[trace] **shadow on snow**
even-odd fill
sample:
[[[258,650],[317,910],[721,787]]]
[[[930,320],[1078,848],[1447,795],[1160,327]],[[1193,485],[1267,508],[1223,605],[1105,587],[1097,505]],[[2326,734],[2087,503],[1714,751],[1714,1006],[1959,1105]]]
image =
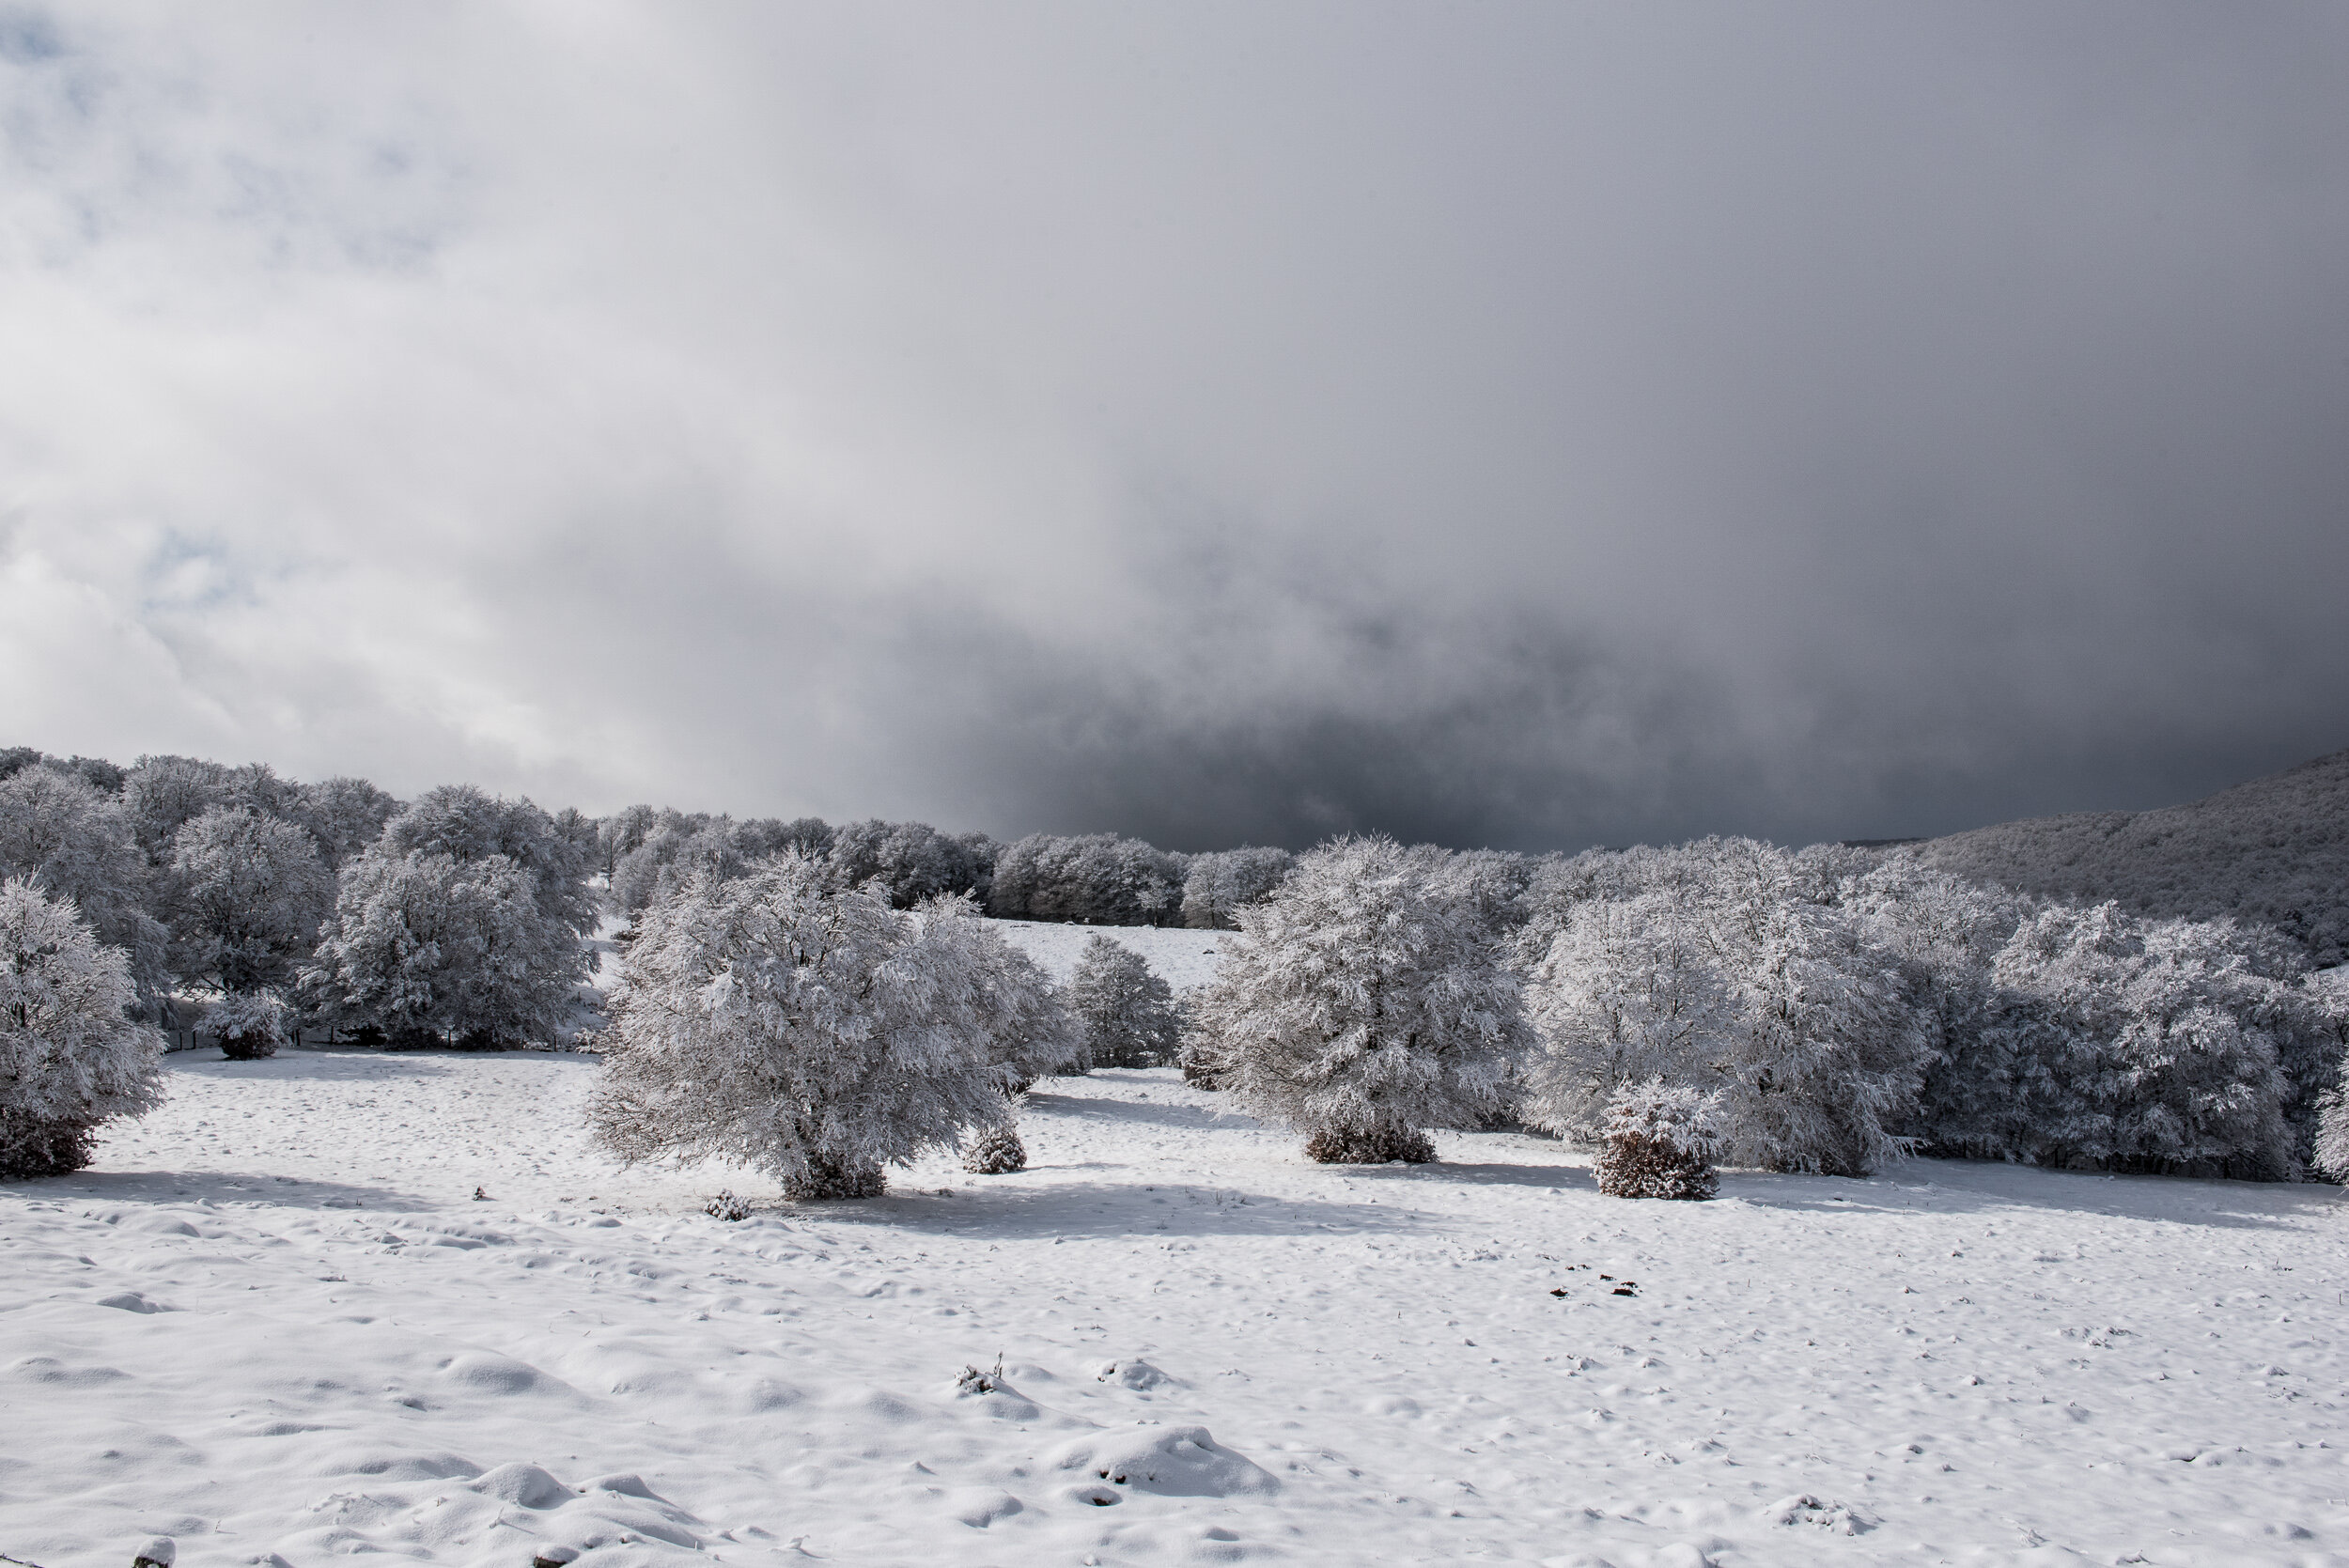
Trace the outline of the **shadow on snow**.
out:
[[[425,1198],[378,1185],[364,1186],[252,1172],[117,1172],[86,1171],[67,1175],[11,1182],[5,1190],[29,1197],[132,1203],[199,1203],[324,1210],[366,1210],[380,1212],[419,1212],[441,1206]]]
[[[1007,1177],[982,1188],[954,1188],[942,1199],[913,1188],[879,1199],[835,1203],[779,1204],[775,1211],[797,1220],[1021,1240],[1054,1238],[1267,1236],[1401,1232],[1420,1228],[1423,1218],[1390,1205],[1283,1199],[1233,1188],[1166,1183],[1109,1188],[1083,1182],[1028,1182]]]

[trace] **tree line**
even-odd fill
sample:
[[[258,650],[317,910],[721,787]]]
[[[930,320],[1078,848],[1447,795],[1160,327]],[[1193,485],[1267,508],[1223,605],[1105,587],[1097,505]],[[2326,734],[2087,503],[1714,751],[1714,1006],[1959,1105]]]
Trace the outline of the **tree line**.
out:
[[[1182,1000],[1179,1059],[1188,1079],[1302,1135],[1307,1157],[1329,1163],[1433,1159],[1432,1130],[1519,1125],[1601,1148],[1601,1184],[1629,1196],[1705,1197],[1714,1159],[1773,1171],[1859,1176],[1909,1152],[2099,1170],[2278,1180],[2349,1172],[2349,1112],[2341,1099],[2349,1004],[2277,933],[2223,921],[2156,920],[1977,887],[1905,856],[1723,839],[1525,862],[1371,837],[1337,840],[1306,853],[1269,895],[1240,907],[1214,982]],[[962,1142],[985,1163],[1014,1148],[1019,1088],[1037,1072],[1084,1070],[1062,1010],[963,894],[894,910],[877,884],[833,886],[816,859],[794,853],[733,882],[697,877],[653,908],[626,970],[593,1124],[603,1143],[630,1160],[729,1156],[774,1172],[795,1196],[878,1192],[887,1165]]]
[[[1430,1158],[1430,1129],[1518,1124],[1585,1142],[1644,1139],[1638,1186],[1701,1193],[1703,1175],[1649,1167],[1673,1149],[1773,1170],[1857,1174],[1907,1151],[2061,1166],[2277,1179],[2349,1170],[2341,1079],[2349,1001],[2312,976],[2304,949],[2271,928],[2035,898],[1951,876],[1906,851],[1780,847],[1738,838],[1543,858],[1344,838],[1298,857],[1266,849],[1176,857],[1112,834],[996,842],[910,823],[746,820],[632,808],[599,820],[451,785],[402,803],[361,779],[299,784],[261,768],[149,756],[130,767],[0,753],[0,866],[15,943],[0,959],[1,1140],[72,1152],[70,1126],[138,1109],[137,1039],[191,997],[231,1055],[268,1055],[296,1021],[381,1043],[503,1047],[552,1041],[572,1026],[592,929],[607,906],[632,923],[610,1022],[599,1135],[630,1158],[726,1151],[765,1165],[807,1196],[875,1190],[884,1167],[945,1140],[1015,1158],[1017,1095],[1039,1074],[1179,1058],[1188,1077],[1299,1131],[1316,1159]],[[1218,979],[1178,1004],[1133,954],[1097,939],[1072,989],[1051,986],[977,914],[1229,927]],[[23,1089],[79,1049],[99,1051],[78,1123]],[[765,1095],[788,1081],[799,1109],[781,1120]]]

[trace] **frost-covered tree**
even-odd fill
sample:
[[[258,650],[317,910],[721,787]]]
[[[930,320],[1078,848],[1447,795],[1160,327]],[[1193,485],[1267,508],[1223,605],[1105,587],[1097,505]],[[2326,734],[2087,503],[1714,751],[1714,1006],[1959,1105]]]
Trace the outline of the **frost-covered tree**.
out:
[[[748,874],[755,861],[741,848],[732,820],[721,816],[694,826],[692,820],[661,824],[646,840],[621,859],[611,879],[612,901],[618,909],[635,913],[673,894],[692,879],[730,880]]]
[[[1646,851],[1611,864],[1585,861],[1535,876],[1545,902],[1530,924],[1554,932],[1533,969],[1531,1003],[1544,1054],[1529,1066],[1528,1121],[1585,1141],[1600,1135],[1605,1109],[1619,1091],[1651,1078],[1718,1097],[1717,1124],[1725,1158],[1766,1168],[1852,1174],[1872,1169],[1899,1151],[1898,1133],[1933,1051],[1894,960],[1843,911],[1808,902],[1798,866],[1783,851],[1750,840],[1707,840],[1669,851]]]
[[[1232,850],[1191,855],[1186,867],[1180,906],[1183,926],[1197,929],[1235,929],[1237,909],[1268,895],[1292,870],[1296,856],[1281,848],[1245,846]]]
[[[2087,1063],[2070,1087],[2073,1109],[2069,1126],[2032,1130],[2054,1144],[2041,1157],[2139,1172],[2280,1179],[2296,1167],[2295,1140],[2284,1114],[2292,1091],[2282,1069],[2275,1007],[2285,983],[2258,974],[2247,958],[2241,935],[2230,923],[2137,920],[2108,903],[2088,910],[2060,906],[2041,910],[2020,925],[1993,965],[1996,982],[2040,1003]]]
[[[595,907],[584,884],[596,849],[582,821],[560,822],[525,800],[508,801],[467,785],[432,790],[393,817],[376,843],[341,869],[334,913],[302,982],[305,997],[321,1021],[413,1043],[431,1041],[476,1047],[511,1047],[555,1040],[587,961],[581,939],[595,924]]]
[[[1069,983],[1069,1005],[1082,1030],[1083,1057],[1088,1066],[1157,1067],[1174,1062],[1180,1032],[1170,986],[1151,970],[1143,956],[1106,935],[1096,934],[1086,941]]]
[[[391,818],[379,844],[388,856],[444,854],[464,864],[502,858],[526,876],[533,900],[543,916],[581,938],[595,928],[597,908],[585,882],[593,868],[595,849],[576,819],[568,826],[523,798],[512,800],[491,796],[471,784],[434,788]]]
[[[2317,1119],[2307,1161],[2311,1169],[2338,1182],[2349,1182],[2349,1056],[2344,1056],[2336,1069],[2335,1080],[2322,1091],[2316,1100]],[[2349,1042],[2349,970],[2338,970],[2303,981],[2310,1014],[2345,1042]]]
[[[259,991],[231,993],[206,1010],[201,1030],[218,1039],[225,1057],[230,1060],[260,1060],[272,1057],[288,1042],[284,1005],[274,997]]]
[[[301,786],[301,798],[293,817],[311,832],[322,861],[331,872],[347,861],[374,844],[392,816],[403,808],[401,802],[366,779],[340,776]]]
[[[1723,1094],[1724,1147],[1730,1159],[1779,1169],[1843,1175],[1864,1174],[1901,1155],[1896,1129],[1914,1101],[1932,1053],[1930,1042],[1886,956],[1847,924],[1801,906],[1766,906],[1766,925],[1741,955],[1736,990],[1737,1020]]]
[[[1223,1088],[1223,1077],[1229,1063],[1219,1042],[1207,1030],[1206,1009],[1206,986],[1192,986],[1177,996],[1178,1040],[1176,1061],[1187,1085],[1211,1092]]]
[[[1483,929],[1495,938],[1505,936],[1523,917],[1522,899],[1530,885],[1533,863],[1517,852],[1482,849],[1457,852],[1446,861],[1446,875],[1455,887],[1455,896],[1475,913]]]
[[[1058,989],[1040,967],[981,917],[975,901],[965,893],[929,899],[915,908],[912,915],[924,937],[944,958],[945,967],[968,975],[971,1012],[980,1020],[987,1054],[1004,1096],[1000,1121],[965,1141],[963,1165],[972,1173],[1000,1174],[1026,1169],[1027,1153],[1018,1128],[1018,1114],[1030,1086],[1040,1077],[1081,1071],[1084,1061],[1081,1027]]]
[[[1470,1127],[1498,1106],[1508,1061],[1530,1044],[1516,977],[1501,966],[1476,915],[1445,877],[1445,852],[1375,837],[1337,840],[1300,856],[1293,875],[1267,900],[1242,908],[1215,981],[1201,994],[1196,1029],[1211,1044],[1222,1086],[1247,1110],[1306,1132],[1313,1158],[1347,1162],[1433,1158],[1427,1127]]]
[[[279,777],[265,764],[233,767],[197,758],[179,756],[142,756],[125,777],[121,799],[142,849],[158,869],[168,863],[173,841],[180,828],[210,809],[226,806],[242,807],[271,817],[308,824],[308,796],[303,786]]]
[[[829,848],[830,874],[837,885],[851,886],[878,878],[898,908],[910,908],[927,898],[946,894],[972,893],[984,899],[988,888],[999,846],[983,832],[951,837],[921,822],[892,823],[871,819],[843,825],[833,831]]]
[[[1719,1182],[1713,1164],[1718,1141],[1712,1124],[1717,1101],[1685,1085],[1672,1086],[1656,1078],[1617,1091],[1607,1105],[1594,1172],[1600,1192],[1616,1197],[1703,1201],[1716,1195]]]
[[[43,765],[82,779],[104,796],[117,796],[122,789],[127,769],[105,759],[77,755],[66,758],[47,756],[36,749],[27,747],[0,748],[0,780],[5,780],[29,767]]]
[[[249,809],[215,807],[182,826],[175,836],[164,886],[173,937],[174,967],[180,975],[233,996],[278,991],[291,983],[300,965],[310,957],[334,897],[334,879],[321,860],[313,835],[290,822],[272,819]]]
[[[232,794],[235,769],[193,756],[140,756],[126,779],[122,800],[139,845],[151,862],[159,867],[168,861],[171,842],[180,827],[212,808],[227,803]]]
[[[626,807],[600,821],[598,827],[598,866],[606,877],[614,876],[619,862],[641,846],[658,828],[661,813],[649,804],[640,803]]]
[[[1027,1153],[1015,1123],[1007,1118],[1003,1124],[979,1133],[967,1143],[962,1159],[963,1170],[975,1174],[1000,1174],[1017,1172],[1027,1168]]]
[[[333,1027],[377,1032],[392,1044],[445,1044],[499,1049],[557,1039],[576,984],[585,974],[583,950],[572,926],[547,914],[535,877],[501,853],[472,861],[424,849],[398,855],[381,843],[346,865],[338,880],[334,910],[302,982],[304,998],[319,1021]]]
[[[910,913],[929,948],[951,958],[948,968],[964,976],[972,989],[964,1006],[979,1020],[989,1058],[1006,1093],[1016,1097],[1041,1077],[1078,1072],[1085,1063],[1082,1026],[1045,970],[981,917],[975,900],[962,893],[924,900]]]
[[[835,830],[820,817],[807,816],[787,821],[773,818],[758,819],[744,826],[755,843],[755,858],[766,859],[790,850],[813,857],[821,857],[829,853],[835,837]]]
[[[135,993],[121,950],[104,945],[68,902],[51,899],[24,878],[0,880],[0,1177],[68,1172],[88,1164],[94,1130],[111,1117],[141,1114],[162,1101],[163,1040],[154,1029],[130,1019]]]
[[[601,1082],[590,1106],[590,1128],[603,1145],[628,1161],[731,1157],[770,1172],[796,1198],[869,1197],[883,1190],[885,1167],[1004,1122],[1007,1097],[990,1037],[999,1021],[989,1014],[970,921],[954,913],[896,911],[877,889],[830,887],[821,862],[792,854],[732,883],[697,883],[646,911],[623,966]]]
[[[1527,887],[1519,896],[1521,921],[1510,940],[1513,962],[1526,971],[1540,962],[1573,911],[1586,903],[1626,900],[1656,886],[1661,878],[1688,877],[1689,869],[1678,853],[1641,846],[1626,850],[1592,849],[1573,856],[1551,855],[1531,862]]]
[[[2057,1045],[2039,1010],[1991,983],[1990,965],[2024,915],[2023,902],[1999,890],[1981,888],[1901,856],[1890,860],[1816,847],[1797,858],[1816,878],[1806,895],[1838,909],[1890,958],[1932,1048],[1915,1109],[1902,1124],[1928,1154],[2005,1158],[2018,1146],[2022,1119],[2040,1113]]]
[[[102,944],[122,950],[132,983],[137,1015],[151,1021],[162,1017],[163,999],[169,990],[168,932],[149,908],[153,894],[149,870],[122,807],[79,776],[45,766],[24,768],[0,783],[0,877],[27,877],[50,895],[70,901]]]
[[[988,912],[1003,918],[1132,925],[1164,925],[1179,921],[1187,858],[1161,851],[1143,842],[1105,833],[1073,837],[1035,834],[1002,848],[995,862],[988,898]]]
[[[1695,1082],[1724,1052],[1735,1011],[1732,986],[1705,928],[1704,909],[1683,891],[1666,889],[1622,902],[1593,900],[1576,907],[1530,978],[1528,1010],[1542,1048],[1523,1068],[1528,1094],[1520,1111],[1531,1125],[1586,1144],[1598,1141],[1616,1097],[1646,1081]]]

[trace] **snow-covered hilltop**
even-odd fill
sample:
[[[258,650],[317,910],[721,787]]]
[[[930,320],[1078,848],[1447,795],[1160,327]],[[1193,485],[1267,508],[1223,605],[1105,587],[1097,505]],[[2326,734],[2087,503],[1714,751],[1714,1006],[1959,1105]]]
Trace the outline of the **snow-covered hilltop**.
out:
[[[2349,962],[2349,750],[2180,806],[2139,813],[2084,813],[2007,823],[1930,840],[1911,851],[1925,862],[1974,880],[1997,883],[2028,893],[2090,902],[2111,900],[2146,916],[2206,919],[2224,916],[2275,926],[2301,942],[2318,967]]]

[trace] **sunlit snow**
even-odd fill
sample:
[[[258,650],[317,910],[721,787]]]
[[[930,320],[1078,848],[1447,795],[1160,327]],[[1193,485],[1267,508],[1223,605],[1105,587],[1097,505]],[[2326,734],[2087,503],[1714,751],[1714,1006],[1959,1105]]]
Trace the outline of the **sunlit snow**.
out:
[[[590,1056],[302,1052],[232,1064],[209,1050],[173,1058],[167,1106],[108,1131],[94,1169],[0,1189],[0,1550],[53,1568],[121,1567],[149,1535],[176,1537],[181,1564],[315,1564],[353,1552],[520,1568],[556,1544],[595,1563],[1131,1564],[2045,1562],[2307,1563],[2346,1549],[2340,1191],[1914,1161],[1865,1182],[1730,1172],[1713,1203],[1629,1203],[1597,1196],[1578,1153],[1519,1134],[1441,1134],[1434,1167],[1321,1168],[1164,1070],[1046,1080],[1028,1104],[1026,1172],[971,1178],[941,1157],[896,1173],[888,1199],[802,1209],[762,1198],[735,1224],[700,1212],[716,1190],[772,1191],[746,1172],[620,1172],[586,1145],[579,1105],[599,1065]]]

